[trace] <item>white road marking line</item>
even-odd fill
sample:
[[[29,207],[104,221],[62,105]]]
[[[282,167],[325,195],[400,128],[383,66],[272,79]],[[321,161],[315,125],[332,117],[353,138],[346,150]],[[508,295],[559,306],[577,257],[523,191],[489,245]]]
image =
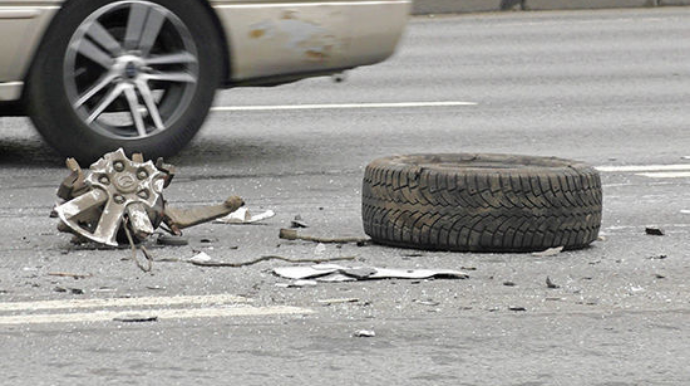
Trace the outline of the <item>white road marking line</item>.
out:
[[[444,102],[421,102],[377,103],[353,103],[331,104],[309,104],[287,105],[239,106],[223,106],[213,107],[210,111],[219,112],[246,111],[266,111],[289,110],[312,110],[335,109],[350,109],[391,108],[435,107],[473,106],[477,105],[477,102],[446,101]]]
[[[638,173],[635,175],[651,178],[686,178],[690,177],[690,172],[651,172],[649,173]]]
[[[599,166],[595,168],[602,172],[644,172],[667,171],[690,171],[690,163],[688,164],[662,165],[637,165],[615,166]]]
[[[203,304],[208,305],[214,304],[237,303],[249,303],[250,299],[238,296],[226,294],[219,294],[215,295],[189,296],[159,297],[121,298],[89,299],[58,300],[50,301],[24,302],[18,302],[0,303],[0,312],[5,311],[28,311],[43,310],[66,309],[100,308],[121,307],[185,305]]]
[[[140,316],[147,317],[156,317],[160,320],[171,319],[212,318],[222,317],[253,316],[308,314],[314,313],[312,309],[285,306],[267,307],[257,307],[244,306],[240,307],[218,308],[174,309],[158,309],[135,312],[100,311],[85,313],[70,313],[0,316],[0,325],[40,324],[59,323],[94,322],[112,321],[116,318],[127,318],[135,315],[138,319]]]

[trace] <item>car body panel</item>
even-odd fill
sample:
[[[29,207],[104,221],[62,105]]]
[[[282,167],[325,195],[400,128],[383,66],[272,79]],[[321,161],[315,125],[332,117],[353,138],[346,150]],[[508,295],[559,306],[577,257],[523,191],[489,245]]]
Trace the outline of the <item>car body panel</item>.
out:
[[[282,2],[278,0],[208,0],[221,22],[229,49],[229,71],[226,84],[240,84],[248,80],[289,75],[293,78],[322,74],[383,61],[392,54],[403,32],[411,7],[411,0],[355,0]],[[11,101],[21,98],[23,82],[29,70],[33,56],[50,22],[59,11],[62,0],[0,0],[0,44],[0,101]]]
[[[341,69],[379,62],[390,56],[402,34],[410,9],[410,0],[386,0],[379,1],[308,1],[289,3],[262,2],[240,3],[233,1],[213,1],[212,5],[222,20],[230,46],[231,56],[232,80],[236,81],[287,74],[316,72],[331,69]]]

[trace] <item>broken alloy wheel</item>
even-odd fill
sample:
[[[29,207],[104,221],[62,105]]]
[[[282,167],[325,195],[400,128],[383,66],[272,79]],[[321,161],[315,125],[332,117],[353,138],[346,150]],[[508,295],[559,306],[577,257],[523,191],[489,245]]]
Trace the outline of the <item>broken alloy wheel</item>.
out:
[[[174,167],[166,164],[160,158],[155,165],[151,161],[145,162],[141,154],[134,154],[131,159],[120,149],[105,155],[91,166],[86,175],[74,159],[67,159],[67,167],[73,172],[62,183],[56,194],[66,201],[55,208],[55,212],[61,221],[58,229],[63,232],[73,233],[78,237],[109,246],[118,246],[118,240],[125,240],[120,233],[124,231],[134,236],[137,241],[142,241],[154,233],[155,230],[163,221],[174,234],[181,234],[180,230],[191,226],[210,221],[233,212],[245,204],[240,197],[233,196],[220,205],[188,209],[180,209],[168,208],[162,195],[163,189],[169,185],[174,176]]]

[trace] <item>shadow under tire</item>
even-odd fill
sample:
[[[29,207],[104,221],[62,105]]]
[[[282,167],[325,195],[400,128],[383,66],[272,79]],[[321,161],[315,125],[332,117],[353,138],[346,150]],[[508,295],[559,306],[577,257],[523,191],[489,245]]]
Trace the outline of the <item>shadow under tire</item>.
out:
[[[437,250],[485,252],[533,252],[561,246],[567,249],[576,249],[585,247],[598,238],[602,213],[602,192],[600,175],[595,169],[580,162],[556,158],[490,154],[423,154],[381,158],[370,163],[366,168],[362,192],[362,212],[364,231],[377,243],[400,247]]]

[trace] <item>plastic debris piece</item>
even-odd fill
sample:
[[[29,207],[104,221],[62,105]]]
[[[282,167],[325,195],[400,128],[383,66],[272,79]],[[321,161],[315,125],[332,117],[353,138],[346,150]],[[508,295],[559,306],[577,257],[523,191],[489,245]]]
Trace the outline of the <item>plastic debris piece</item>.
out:
[[[663,230],[663,229],[655,227],[646,227],[645,229],[645,233],[648,235],[661,236],[665,235],[665,233]]]
[[[559,247],[550,248],[543,251],[537,252],[532,253],[533,256],[542,257],[557,255],[562,252],[564,248],[563,246],[559,246]]]
[[[332,299],[322,299],[317,301],[318,303],[326,305],[340,304],[347,303],[356,303],[360,301],[360,299],[358,298],[334,298]]]
[[[335,264],[320,264],[309,266],[285,267],[276,268],[272,271],[278,276],[291,279],[316,279],[320,281],[331,281],[326,277],[335,274],[339,275],[337,281],[341,281],[345,277],[356,280],[395,279],[421,279],[436,278],[459,279],[467,279],[469,275],[461,271],[437,269],[395,269],[368,267],[348,267]]]
[[[293,288],[314,287],[318,285],[317,281],[311,280],[296,280],[296,281],[289,283],[277,283],[276,286],[282,288]]]
[[[376,335],[375,331],[373,330],[358,330],[352,335],[355,337],[375,337]]]
[[[252,215],[250,211],[246,207],[242,207],[237,210],[224,217],[219,218],[213,221],[217,223],[234,224],[248,224],[257,223],[264,220],[274,217],[276,215],[274,211],[270,210],[260,213],[256,215]]]
[[[204,252],[201,252],[189,259],[189,262],[193,264],[202,264],[212,262],[213,260],[209,255]]]
[[[509,281],[507,281],[503,282],[503,284],[504,286],[513,287],[517,285],[513,282]]]
[[[525,307],[517,306],[512,306],[508,308],[510,311],[519,312],[525,312],[526,310],[526,308]]]

